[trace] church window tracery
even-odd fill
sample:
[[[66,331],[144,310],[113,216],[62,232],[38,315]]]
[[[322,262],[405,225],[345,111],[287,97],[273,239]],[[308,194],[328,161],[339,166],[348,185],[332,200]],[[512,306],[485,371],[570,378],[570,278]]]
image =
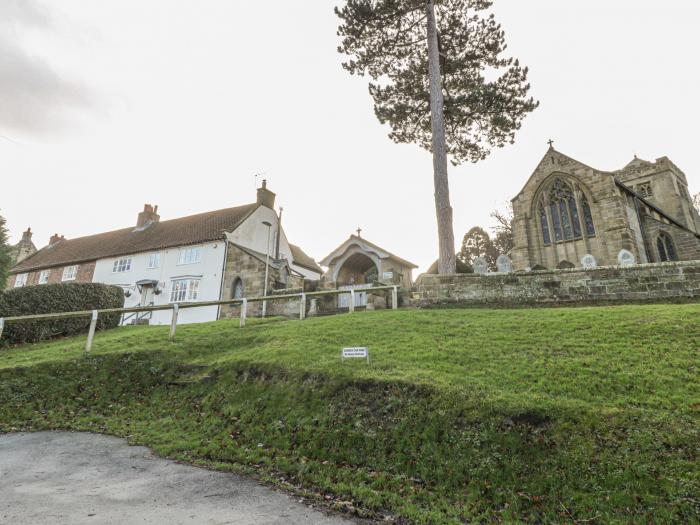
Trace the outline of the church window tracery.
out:
[[[672,238],[666,233],[662,231],[657,238],[657,247],[659,254],[660,261],[663,262],[677,261],[678,257],[676,251]]]
[[[563,242],[577,240],[583,238],[584,234],[588,237],[595,236],[595,228],[590,207],[587,198],[580,188],[574,186],[561,178],[556,178],[549,188],[543,195],[538,207],[538,211],[544,246],[550,245],[553,237],[554,242]]]

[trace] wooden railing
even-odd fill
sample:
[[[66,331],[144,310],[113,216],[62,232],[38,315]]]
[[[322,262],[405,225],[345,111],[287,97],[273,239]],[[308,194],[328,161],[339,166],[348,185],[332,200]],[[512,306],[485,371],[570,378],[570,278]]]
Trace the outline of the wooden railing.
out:
[[[153,306],[65,312],[14,317],[0,318],[0,338],[1,340],[5,324],[18,322],[87,317],[91,319],[85,350],[86,353],[90,353],[95,334],[97,321],[100,315],[113,314],[134,314],[172,310],[172,316],[169,335],[171,342],[175,339],[179,310],[217,306],[241,306],[240,319],[240,327],[245,327],[249,303],[297,299],[300,303],[299,310],[299,318],[302,320],[306,318],[306,298],[350,294],[349,312],[354,314],[356,302],[356,292],[369,293],[377,291],[392,291],[391,305],[394,310],[398,309],[398,286],[393,285],[357,290],[334,290],[303,293],[283,294],[278,295],[217,301],[208,301],[170,304],[159,306]]]

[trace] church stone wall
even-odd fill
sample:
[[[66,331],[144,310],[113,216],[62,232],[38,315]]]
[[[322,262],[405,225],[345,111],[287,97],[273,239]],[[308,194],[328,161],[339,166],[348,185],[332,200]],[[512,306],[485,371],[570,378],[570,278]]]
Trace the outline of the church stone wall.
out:
[[[627,267],[610,266],[588,270],[580,269],[544,271],[525,273],[482,275],[466,274],[444,276],[423,274],[417,281],[411,296],[411,305],[422,307],[451,304],[507,306],[550,304],[649,301],[664,301],[682,299],[700,300],[700,261],[650,264]]]

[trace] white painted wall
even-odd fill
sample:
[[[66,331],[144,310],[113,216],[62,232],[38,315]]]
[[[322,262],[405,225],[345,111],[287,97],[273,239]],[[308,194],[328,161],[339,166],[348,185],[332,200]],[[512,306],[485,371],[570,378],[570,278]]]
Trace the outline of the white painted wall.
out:
[[[125,307],[139,306],[141,298],[135,283],[147,279],[158,280],[162,293],[153,297],[157,306],[169,304],[172,279],[188,276],[201,277],[198,301],[219,301],[222,272],[225,256],[225,241],[201,244],[202,251],[201,263],[178,265],[180,248],[171,248],[161,251],[160,267],[156,269],[147,269],[151,252],[132,255],[132,266],[129,272],[113,273],[114,258],[97,260],[93,282],[122,286],[131,290],[131,297],[125,299]],[[204,307],[181,310],[179,316],[179,324],[213,321],[217,319],[218,307]],[[171,310],[162,312],[154,312],[151,324],[158,325],[168,325],[171,320]]]

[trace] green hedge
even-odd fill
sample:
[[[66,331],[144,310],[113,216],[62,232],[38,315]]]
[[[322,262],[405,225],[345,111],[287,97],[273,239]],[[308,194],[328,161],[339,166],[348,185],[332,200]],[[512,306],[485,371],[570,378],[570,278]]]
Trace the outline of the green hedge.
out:
[[[122,308],[125,302],[122,288],[94,283],[66,283],[18,288],[6,291],[0,294],[0,318],[53,313],[99,309]],[[0,345],[12,345],[29,343],[87,332],[90,322],[90,317],[36,321],[6,322]],[[100,315],[97,329],[108,329],[118,326],[121,314]]]

